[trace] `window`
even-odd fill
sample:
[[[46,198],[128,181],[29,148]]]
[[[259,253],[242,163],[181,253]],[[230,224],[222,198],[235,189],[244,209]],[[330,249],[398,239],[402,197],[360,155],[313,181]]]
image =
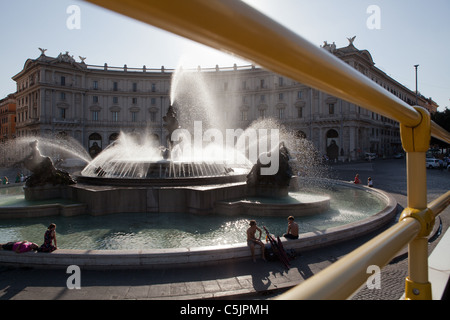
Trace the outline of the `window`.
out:
[[[247,121],[248,119],[248,112],[247,110],[243,110],[242,112],[241,110],[241,120],[243,121]]]
[[[112,121],[115,122],[119,121],[119,112],[117,111],[112,111]]]
[[[155,98],[151,98],[151,105],[156,105],[156,99]]]
[[[279,93],[279,98],[278,96],[279,101],[282,101],[284,98],[284,94],[283,93]]]
[[[259,111],[259,115],[261,119],[265,119],[266,117],[266,109],[260,109]]]
[[[113,97],[113,103],[116,104],[118,103],[118,97]]]
[[[150,121],[152,122],[156,122],[156,112],[152,111],[151,113],[150,111]]]
[[[65,92],[61,92],[60,95],[60,100],[66,100],[66,96]]]
[[[61,85],[64,86],[65,86],[66,82],[65,84],[65,76],[61,76]]]
[[[118,91],[118,82],[113,82],[113,91]]]
[[[303,116],[303,108],[299,107],[298,109],[297,107],[297,116],[298,118],[302,118]]]
[[[137,98],[132,98],[132,104],[135,104],[133,105],[137,104]]]
[[[99,111],[92,111],[92,121],[98,121],[99,119]]]
[[[284,86],[284,78],[283,77],[279,77],[278,81],[278,85],[281,87]]]
[[[137,83],[133,83],[132,86],[132,88],[133,92],[137,92]]]
[[[329,105],[328,103],[329,110],[329,114],[334,114],[335,112],[335,105],[334,103],[330,103]]]
[[[101,135],[97,133],[94,133],[89,136],[89,153],[93,159],[96,155],[98,155],[102,150],[102,139]]]
[[[279,107],[278,112],[279,119],[284,119],[285,110],[284,108],[280,108]]]
[[[98,103],[98,96],[93,96],[93,103]]]
[[[298,99],[302,99],[302,91],[298,91],[297,93],[297,97]]]
[[[98,81],[93,81],[93,88],[94,90],[98,90]]]
[[[138,112],[131,112],[131,121],[133,122],[137,122],[137,118]]]
[[[228,82],[225,82],[224,85],[224,91],[227,91],[228,89]]]
[[[151,91],[154,92],[156,92],[156,84],[154,83],[152,83],[151,87]]]
[[[265,102],[265,95],[261,95],[260,97],[260,101],[263,102]]]
[[[59,112],[60,116],[61,119],[65,119],[66,117],[66,109],[64,108],[59,108]]]
[[[263,88],[265,88],[265,83],[264,79],[261,79],[260,82],[260,86],[261,90]]]

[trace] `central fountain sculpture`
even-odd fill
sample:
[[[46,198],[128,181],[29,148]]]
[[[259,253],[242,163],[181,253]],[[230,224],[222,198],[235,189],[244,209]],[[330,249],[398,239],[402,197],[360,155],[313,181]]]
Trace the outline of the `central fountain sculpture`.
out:
[[[180,128],[176,113],[172,105],[168,107],[167,115],[163,117],[164,122],[165,122],[164,126],[167,130],[168,132],[167,143],[170,151],[173,148],[174,142],[172,138],[173,132],[178,129]]]

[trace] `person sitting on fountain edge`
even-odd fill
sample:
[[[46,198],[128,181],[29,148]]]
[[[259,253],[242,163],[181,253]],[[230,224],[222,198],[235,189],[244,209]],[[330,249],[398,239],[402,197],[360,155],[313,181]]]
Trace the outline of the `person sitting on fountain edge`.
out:
[[[24,240],[26,241],[9,242],[4,244],[0,244],[0,248],[4,250],[8,250],[13,251],[17,253],[22,253],[36,250],[39,248],[37,244]]]
[[[56,225],[53,223],[51,223],[46,231],[44,235],[44,242],[40,247],[38,251],[43,252],[52,252],[56,250],[57,249],[56,232],[55,233]]]
[[[288,219],[288,226],[286,234],[282,235],[287,239],[298,239],[299,235],[299,227],[297,223],[295,221],[294,223],[294,218],[293,216],[289,216]]]
[[[250,221],[250,226],[247,230],[247,243],[250,248],[252,256],[253,262],[255,262],[255,244],[257,244],[261,247],[262,257],[262,258],[265,262],[265,246],[261,239],[262,230],[257,226],[255,219]],[[256,237],[256,231],[259,231],[259,237],[257,240]]]

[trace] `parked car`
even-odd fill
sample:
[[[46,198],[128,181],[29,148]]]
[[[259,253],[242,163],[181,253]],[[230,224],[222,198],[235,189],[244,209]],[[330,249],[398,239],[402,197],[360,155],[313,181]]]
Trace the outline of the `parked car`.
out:
[[[404,154],[402,153],[396,153],[395,155],[394,153],[394,158],[397,159],[403,159],[404,158]]]
[[[370,161],[376,158],[376,154],[374,153],[365,153],[365,155],[364,159],[368,161]]]
[[[434,158],[426,158],[426,167],[431,169],[432,168],[439,168],[439,160]]]

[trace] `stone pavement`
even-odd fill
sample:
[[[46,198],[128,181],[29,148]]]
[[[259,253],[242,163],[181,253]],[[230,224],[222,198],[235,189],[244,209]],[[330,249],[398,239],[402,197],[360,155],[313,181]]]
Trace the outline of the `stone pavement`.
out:
[[[71,275],[60,269],[37,269],[0,267],[0,300],[100,300],[171,299],[181,300],[194,299],[269,299],[286,289],[298,284],[327,267],[335,261],[373,237],[376,233],[329,247],[304,252],[291,262],[291,267],[288,271],[280,262],[244,261],[223,264],[215,266],[157,270],[81,270],[80,289],[67,289],[67,281]],[[333,166],[332,173],[335,177],[344,180],[352,180],[355,173],[361,169],[360,176],[364,182],[369,175],[373,178],[376,187],[389,192],[397,199],[400,209],[406,205],[406,189],[405,166],[403,160],[379,160],[372,163],[359,163]],[[363,287],[354,295],[353,299],[370,300],[396,300],[402,296],[404,288],[404,280],[407,275],[407,255],[403,252],[381,271],[381,289],[370,289]],[[441,172],[437,171],[428,171],[428,181],[429,201],[450,189],[450,172]],[[450,218],[450,207],[441,214],[443,233],[448,229]],[[440,238],[429,245],[430,253]]]

